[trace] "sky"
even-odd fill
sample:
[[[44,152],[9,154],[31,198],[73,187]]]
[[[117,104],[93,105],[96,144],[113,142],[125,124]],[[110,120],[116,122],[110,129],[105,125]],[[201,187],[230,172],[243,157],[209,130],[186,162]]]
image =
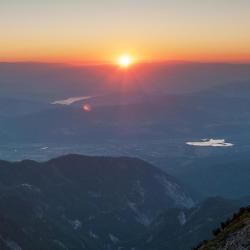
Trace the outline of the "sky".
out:
[[[217,61],[250,62],[250,0],[244,0],[125,0],[12,0],[0,0],[0,61],[37,61],[60,62],[112,62],[121,54],[130,54],[138,60],[147,61],[183,60],[188,61]]]

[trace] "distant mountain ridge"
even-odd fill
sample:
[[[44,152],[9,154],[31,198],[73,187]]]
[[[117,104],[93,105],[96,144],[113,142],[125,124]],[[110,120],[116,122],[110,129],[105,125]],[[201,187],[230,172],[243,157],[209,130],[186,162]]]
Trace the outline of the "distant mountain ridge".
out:
[[[120,92],[122,88],[123,74],[116,65],[78,66],[64,64],[34,63],[0,63],[0,71],[1,97],[9,96],[27,99],[27,97],[39,100],[49,100],[57,98],[68,97],[82,95],[82,96],[91,95],[106,94],[112,92]],[[148,93],[153,93],[155,92],[167,94],[180,93],[190,93],[200,91],[210,87],[230,82],[236,82],[249,81],[250,64],[206,63],[184,62],[173,62],[140,64],[132,66],[126,78],[130,84],[125,88],[132,90],[139,90]]]
[[[223,84],[219,86],[209,88],[206,90],[199,93],[205,96],[205,95],[221,97],[235,98],[244,99],[249,99],[250,97],[250,80],[246,81],[240,81],[229,83]]]

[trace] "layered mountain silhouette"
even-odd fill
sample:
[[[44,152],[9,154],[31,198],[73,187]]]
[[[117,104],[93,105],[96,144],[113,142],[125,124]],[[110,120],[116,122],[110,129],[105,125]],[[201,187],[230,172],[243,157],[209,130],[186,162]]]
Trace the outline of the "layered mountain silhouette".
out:
[[[144,161],[134,158],[121,157],[117,158],[109,157],[90,157],[78,155],[68,155],[44,162],[37,162],[29,160],[18,162],[0,161],[0,243],[1,249],[38,249],[45,250],[63,249],[114,250],[118,249],[131,250],[169,250],[187,250],[204,239],[212,238],[212,229],[216,228],[222,220],[228,218],[240,207],[246,204],[249,199],[245,198],[241,200],[228,200],[221,198],[210,198],[195,204],[190,193],[172,177]]]
[[[125,242],[132,241],[144,233],[152,222],[166,208],[189,208],[194,206],[194,201],[174,179],[151,165],[141,160],[133,158],[127,158],[89,157],[77,155],[68,155],[46,162],[40,163],[28,160],[12,163],[0,161],[0,218],[1,222],[0,229],[1,249],[8,249],[11,245],[17,249],[89,249],[116,249]]]

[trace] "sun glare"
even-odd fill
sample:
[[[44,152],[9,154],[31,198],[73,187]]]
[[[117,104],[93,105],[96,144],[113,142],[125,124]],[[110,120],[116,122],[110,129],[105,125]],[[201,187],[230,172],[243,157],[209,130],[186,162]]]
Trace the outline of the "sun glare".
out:
[[[120,66],[126,68],[130,66],[132,64],[133,60],[131,56],[129,55],[124,55],[120,57],[118,62]]]

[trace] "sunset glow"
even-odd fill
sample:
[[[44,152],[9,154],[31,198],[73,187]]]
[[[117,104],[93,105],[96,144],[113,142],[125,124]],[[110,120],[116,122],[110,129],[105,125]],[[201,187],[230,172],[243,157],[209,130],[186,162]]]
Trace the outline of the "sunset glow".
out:
[[[159,0],[139,1],[100,1],[96,0],[86,1],[67,0],[63,1],[38,1],[1,0],[0,5],[0,26],[1,34],[0,61],[30,61],[80,63],[114,63],[122,52],[127,51],[132,55],[139,53],[141,61],[160,61],[173,60],[196,61],[207,61],[250,62],[250,17],[250,1],[244,0],[234,1],[230,0],[192,1],[188,0],[164,1]],[[119,64],[124,67],[130,66],[131,59],[124,57]]]

